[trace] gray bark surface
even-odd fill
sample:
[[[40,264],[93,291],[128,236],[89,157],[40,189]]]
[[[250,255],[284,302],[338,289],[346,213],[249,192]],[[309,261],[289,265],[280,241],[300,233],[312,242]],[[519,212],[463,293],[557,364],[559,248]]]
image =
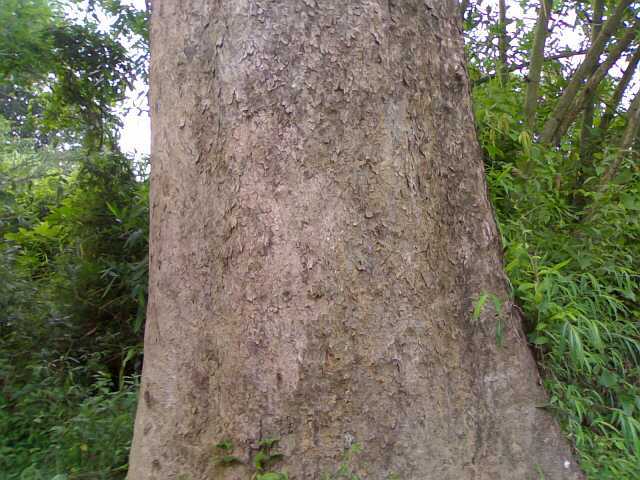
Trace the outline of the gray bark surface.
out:
[[[498,315],[489,301],[477,320],[472,317],[473,303],[485,292],[507,299],[499,238],[486,191],[481,152],[475,135],[457,6],[454,1],[234,0],[157,0],[153,1],[151,78],[152,156],[150,295],[145,341],[145,360],[128,480],[175,479],[250,479],[247,466],[222,467],[214,462],[215,443],[232,440],[235,454],[247,462],[261,439],[278,437],[284,458],[276,468],[288,471],[290,479],[318,479],[338,466],[344,452],[356,441],[363,447],[353,467],[363,479],[444,480],[582,479],[565,438],[544,406],[547,402],[515,311],[506,306]]]

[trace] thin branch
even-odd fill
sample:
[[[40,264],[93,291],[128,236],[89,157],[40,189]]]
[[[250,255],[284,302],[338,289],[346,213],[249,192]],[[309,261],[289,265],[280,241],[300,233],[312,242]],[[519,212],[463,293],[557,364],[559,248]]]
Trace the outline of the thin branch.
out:
[[[595,69],[594,73],[589,77],[584,87],[575,97],[570,107],[566,111],[552,138],[554,143],[558,143],[563,134],[564,135],[579,113],[583,111],[590,97],[596,92],[597,88],[611,68],[617,61],[635,38],[636,36],[636,30],[634,25],[634,28],[628,29],[622,39],[615,43],[606,60]]]
[[[508,77],[507,63],[508,59],[508,47],[509,43],[507,33],[507,22],[506,11],[507,9],[505,0],[499,0],[499,23],[498,50],[499,54],[498,69],[500,79],[503,85],[507,83]]]
[[[550,61],[573,57],[575,56],[584,55],[589,51],[587,50],[580,50],[578,51],[569,51],[556,54],[545,57],[543,61]],[[482,77],[478,79],[473,82],[473,86],[480,85],[489,81],[493,79],[497,76],[497,73],[493,73]],[[508,72],[512,72],[523,69],[529,67],[530,63],[529,61],[509,66],[507,70]]]
[[[577,188],[581,186],[585,177],[585,173],[592,165],[592,153],[594,149],[593,127],[595,107],[597,96],[597,90],[595,90],[585,97],[585,104],[581,129],[579,151],[580,164],[578,169]],[[594,42],[602,28],[602,21],[604,10],[604,0],[592,0],[593,12],[593,16],[590,20],[591,26],[591,43]]]
[[[638,92],[634,98],[627,113],[628,121],[619,145],[618,152],[609,167],[606,171],[602,178],[601,184],[604,188],[617,174],[622,162],[631,154],[631,148],[636,137],[640,126],[640,92]]]
[[[621,0],[616,7],[613,13],[605,22],[600,33],[590,48],[583,61],[571,78],[568,84],[547,121],[542,131],[540,138],[541,143],[549,143],[558,137],[556,133],[562,122],[566,113],[572,105],[573,101],[586,77],[592,72],[600,57],[607,43],[613,34],[617,31],[628,8],[633,0]]]
[[[607,102],[606,109],[600,120],[599,128],[603,133],[607,131],[627,88],[629,85],[633,77],[639,62],[640,62],[640,47],[637,47],[626,68],[612,95],[611,100]]]

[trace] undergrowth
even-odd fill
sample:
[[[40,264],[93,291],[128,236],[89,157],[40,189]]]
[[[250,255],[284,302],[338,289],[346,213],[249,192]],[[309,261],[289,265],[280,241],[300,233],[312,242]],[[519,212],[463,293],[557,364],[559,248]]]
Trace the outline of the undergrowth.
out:
[[[75,479],[110,480],[124,477],[126,473],[129,447],[133,431],[133,414],[136,402],[137,383],[129,378],[121,389],[114,391],[111,378],[107,375],[98,375],[91,386],[83,386],[82,382],[74,377],[74,371],[85,367],[66,366],[66,378],[60,379],[58,373],[40,365],[32,365],[28,372],[15,373],[16,366],[4,361],[0,364],[0,377],[9,379],[13,375],[27,375],[23,382],[4,387],[0,402],[0,480],[68,480]]]
[[[481,144],[485,151],[489,188],[501,231],[507,272],[515,299],[523,311],[529,338],[537,357],[550,398],[549,407],[559,418],[565,431],[574,442],[582,467],[590,479],[636,480],[640,471],[640,302],[640,172],[630,163],[610,185],[599,186],[597,182],[603,170],[616,152],[603,151],[596,154],[596,167],[581,189],[574,188],[578,160],[570,138],[557,149],[543,148],[533,143],[527,133],[523,133],[513,95],[494,82],[474,92]]]
[[[139,368],[147,283],[147,185],[133,174],[132,165],[124,158],[106,154],[92,156],[34,148],[30,142],[10,138],[0,130],[0,329],[0,480],[40,480],[121,479],[125,477],[137,391],[135,376]]]

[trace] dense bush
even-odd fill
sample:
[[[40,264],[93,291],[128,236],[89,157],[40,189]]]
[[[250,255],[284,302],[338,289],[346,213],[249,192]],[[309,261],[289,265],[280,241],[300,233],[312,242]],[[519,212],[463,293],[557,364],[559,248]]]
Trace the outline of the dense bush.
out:
[[[120,155],[65,153],[35,149],[24,141],[11,141],[5,134],[0,153],[0,181],[3,187],[0,227],[4,240],[0,245],[0,348],[4,354],[0,359],[0,479],[29,479],[76,478],[121,478],[124,474],[132,429],[136,392],[135,381],[130,376],[139,372],[142,327],[146,301],[147,277],[147,181],[134,174],[131,162]]]
[[[11,382],[3,387],[3,394],[0,400],[0,478],[25,480],[102,479],[123,478],[126,471],[129,447],[133,431],[133,413],[136,402],[137,385],[128,379],[117,391],[113,389],[112,378],[99,373],[89,387],[82,378],[76,378],[75,371],[83,378],[86,373],[83,365],[72,362],[65,364],[61,360],[48,365],[41,363],[19,366],[21,372],[16,372],[16,366],[3,362],[0,366],[0,375],[10,379],[13,375],[23,378],[23,382]]]
[[[531,142],[518,115],[516,88],[505,90],[496,80],[475,90],[476,115],[480,138],[486,154],[489,187],[497,214],[505,251],[505,268],[512,285],[513,294],[524,315],[529,333],[550,397],[549,407],[556,413],[574,442],[584,471],[593,479],[636,479],[640,470],[640,297],[640,173],[630,162],[612,183],[599,187],[599,175],[616,152],[602,152],[597,165],[582,189],[576,191],[577,160],[571,137],[557,149],[543,148]]]
[[[118,106],[135,80],[146,78],[146,13],[118,2],[55,2],[44,0],[0,0],[0,225],[0,443],[0,479],[117,479],[125,475],[141,358],[141,343],[147,290],[147,165],[123,156],[118,149]],[[98,23],[101,4],[114,20],[106,31]],[[76,3],[78,15],[68,16]]]

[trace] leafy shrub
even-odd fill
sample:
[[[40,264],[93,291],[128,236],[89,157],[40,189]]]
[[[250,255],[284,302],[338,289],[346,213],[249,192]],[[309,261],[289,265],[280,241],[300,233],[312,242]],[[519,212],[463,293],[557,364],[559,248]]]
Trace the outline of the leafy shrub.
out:
[[[2,378],[22,377],[23,383],[11,383],[3,385],[3,394],[0,399],[0,478],[4,480],[101,479],[117,479],[124,478],[133,426],[133,418],[136,401],[137,383],[129,379],[121,390],[113,391],[111,378],[105,374],[98,374],[93,385],[84,387],[75,376],[75,372],[84,368],[80,366],[54,364],[50,367],[39,364],[28,365],[28,372],[15,373],[16,366],[2,360],[0,371]]]
[[[631,168],[626,170],[623,177],[602,188],[582,188],[578,193],[574,188],[578,162],[569,137],[559,149],[543,148],[532,143],[518,116],[517,96],[493,82],[475,90],[479,136],[485,152],[489,185],[503,240],[506,271],[511,282],[513,294],[527,321],[528,332],[550,395],[549,407],[558,415],[565,430],[575,443],[583,468],[591,479],[636,479],[640,468],[640,267],[640,174]],[[606,151],[585,186],[596,184],[608,160]]]
[[[134,176],[130,161],[119,155],[84,155],[35,150],[26,141],[0,141],[0,182],[4,187],[1,201],[0,284],[0,395],[0,479],[115,479],[124,477],[132,429],[137,387],[131,376],[139,370],[141,359],[141,339],[147,288],[147,182]]]

